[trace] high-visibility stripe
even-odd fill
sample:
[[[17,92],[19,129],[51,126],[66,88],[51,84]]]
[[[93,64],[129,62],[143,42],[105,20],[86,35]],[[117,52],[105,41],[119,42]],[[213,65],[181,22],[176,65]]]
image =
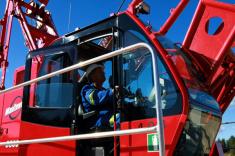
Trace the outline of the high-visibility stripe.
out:
[[[109,121],[110,126],[112,127],[114,124],[114,116],[113,114]]]
[[[95,90],[91,92],[89,96],[89,97],[91,104],[91,105],[95,105],[95,102],[93,97]]]
[[[114,125],[114,116],[113,114],[109,120],[109,123],[112,128]],[[116,115],[116,119],[120,117],[118,116],[121,114],[117,113]]]

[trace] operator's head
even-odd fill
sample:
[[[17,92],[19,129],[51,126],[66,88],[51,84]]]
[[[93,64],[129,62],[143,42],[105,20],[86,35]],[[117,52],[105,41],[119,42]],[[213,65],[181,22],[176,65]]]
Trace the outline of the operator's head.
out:
[[[89,66],[86,71],[86,75],[89,81],[89,82],[94,83],[96,83],[103,84],[103,83],[105,80],[104,66],[99,64],[93,64]]]

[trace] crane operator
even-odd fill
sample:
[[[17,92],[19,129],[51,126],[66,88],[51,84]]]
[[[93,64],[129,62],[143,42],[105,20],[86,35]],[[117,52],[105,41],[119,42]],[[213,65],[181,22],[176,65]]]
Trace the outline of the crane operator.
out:
[[[114,111],[113,107],[114,97],[113,90],[111,89],[105,89],[103,86],[104,81],[106,80],[104,70],[104,66],[99,64],[92,64],[87,68],[86,72],[86,76],[88,80],[89,83],[82,88],[81,92],[82,102],[85,112],[87,113],[94,110],[98,112],[98,116],[96,121],[92,128],[100,129],[104,130],[109,128],[113,128],[114,124]],[[120,123],[120,119],[119,114],[116,114],[116,124],[119,125]]]

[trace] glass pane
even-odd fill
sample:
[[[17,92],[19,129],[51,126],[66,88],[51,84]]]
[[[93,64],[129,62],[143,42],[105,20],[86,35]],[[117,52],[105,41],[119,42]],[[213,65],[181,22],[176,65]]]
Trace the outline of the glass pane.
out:
[[[37,86],[36,93],[36,107],[69,107],[72,103],[72,98],[71,98],[73,95],[72,89],[73,87],[72,83],[52,83],[50,84],[40,84]]]
[[[103,85],[104,88],[113,88],[112,81],[113,81],[112,76],[112,61],[107,61],[102,64],[104,64],[104,68],[105,76],[106,79]]]
[[[128,97],[124,100],[128,105],[128,116],[128,120],[139,119],[143,119],[147,118],[156,117],[155,104],[155,97],[153,76],[152,59],[151,53],[145,49],[139,49],[135,51],[137,52],[130,53],[123,55],[123,68],[124,72],[123,74],[124,80],[123,78],[124,87],[126,88]],[[166,66],[158,56],[157,61],[160,86],[161,102],[163,111],[163,115],[173,115],[181,113],[182,109],[182,98],[179,90],[175,84],[166,67]],[[149,43],[144,36],[138,32],[134,31],[129,31],[125,33],[125,46],[127,46],[142,42]]]
[[[124,70],[123,77],[124,87],[126,90],[126,96],[124,100],[126,105],[126,106],[123,107],[128,107],[128,118],[131,120],[136,119],[140,119],[154,117],[156,116],[155,109],[154,89],[153,74],[151,55],[147,50],[143,49],[138,49],[136,52],[123,55],[123,72]]]
[[[176,44],[166,38],[162,36],[158,36],[157,38],[158,40],[165,49],[168,54],[178,70],[177,70],[180,74],[184,81],[187,88],[194,88],[198,89],[198,88],[202,89],[204,88],[199,85],[200,84],[202,83],[197,80],[202,80],[203,78],[203,76],[197,71],[189,57],[188,58],[187,52],[181,51],[183,50],[179,47],[177,47],[181,45],[177,44]]]
[[[72,84],[73,76],[73,71],[71,71],[66,73],[54,76],[45,80],[40,81],[36,84],[35,91],[35,107],[68,107],[72,105],[73,101],[73,82]],[[73,64],[72,57],[69,53],[63,52],[58,52],[57,54],[47,55],[43,57],[43,62],[40,68],[39,75],[40,76],[42,76],[50,73],[64,68]]]
[[[164,115],[169,114],[175,114],[180,112],[181,110],[181,98],[179,90],[176,87],[169,74],[165,67],[159,58],[157,60],[158,64],[159,78],[161,93],[161,97],[162,107]]]
[[[41,67],[39,72],[39,76],[42,76],[56,71],[64,68],[73,64],[73,62],[71,56],[70,57],[68,53],[60,53],[58,54],[48,55],[43,58],[44,61]],[[69,73],[66,73],[54,76],[54,77],[38,82],[40,83],[56,83],[70,80],[71,82],[72,78],[72,72],[67,72]]]
[[[211,149],[220,125],[220,121],[221,121],[219,117],[207,112],[202,111],[199,109],[195,107],[193,107],[190,112],[189,115],[189,119],[182,134],[181,139],[179,142],[176,153],[175,155],[179,156],[198,155],[209,155]]]

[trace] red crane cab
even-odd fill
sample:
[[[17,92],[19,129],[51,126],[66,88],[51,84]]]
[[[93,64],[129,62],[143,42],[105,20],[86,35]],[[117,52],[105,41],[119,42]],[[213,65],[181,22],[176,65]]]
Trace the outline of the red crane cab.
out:
[[[116,102],[112,103],[114,113],[120,113],[121,120],[119,127],[114,126],[114,131],[151,127],[158,125],[155,99],[159,94],[163,117],[165,150],[165,155],[209,155],[219,129],[222,115],[218,103],[208,92],[201,79],[201,74],[191,62],[191,57],[178,45],[173,43],[163,36],[151,32],[135,15],[124,12],[89,26],[66,35],[55,41],[51,46],[30,52],[26,58],[24,82],[28,81],[85,61],[96,58],[102,55],[139,43],[146,43],[151,47],[155,55],[145,48],[140,48],[100,61],[105,67],[106,80],[104,84],[104,88],[111,88],[115,86],[123,86],[123,95],[118,107]],[[79,80],[86,70],[86,66],[65,73],[48,78],[0,95],[0,101],[5,103],[0,109],[1,132],[0,137],[0,142],[67,136],[107,131],[103,130],[91,129],[90,124],[93,117],[79,112],[81,83]],[[118,155],[122,156],[155,155],[159,155],[159,134],[155,132],[138,134],[134,134],[105,138],[93,138],[82,140],[39,143],[22,145],[0,146],[0,155],[23,156],[61,155],[71,156],[90,155],[94,156],[101,155]],[[155,93],[154,86],[159,88],[159,93]],[[160,82],[155,86],[154,77]],[[19,73],[16,82],[21,82]],[[157,64],[154,68],[153,60],[156,60]]]
[[[0,21],[1,31],[0,45],[2,74],[0,89],[4,89],[5,76],[6,72],[8,51],[12,21],[13,17],[17,17],[23,29],[23,33],[30,51],[27,56],[25,66],[18,68],[15,72],[14,87],[0,92],[0,155],[30,156],[55,155],[79,156],[84,155],[98,156],[111,155],[117,156],[160,155],[174,156],[199,155],[215,155],[216,151],[215,139],[220,126],[222,115],[235,95],[234,87],[235,81],[234,62],[234,39],[235,33],[234,20],[235,10],[234,6],[217,1],[205,0],[200,1],[184,41],[182,45],[173,43],[164,36],[170,28],[188,2],[188,0],[182,0],[176,8],[172,11],[170,16],[157,33],[137,17],[140,13],[145,14],[149,12],[149,6],[141,0],[133,0],[125,12],[115,14],[104,20],[60,37],[59,38],[49,12],[45,10],[48,0],[39,0],[41,7],[35,2],[16,1],[8,1],[4,18]],[[104,87],[113,89],[115,97],[113,102],[109,104],[112,109],[114,120],[114,126],[110,129],[99,129],[92,126],[97,119],[97,113],[103,106],[94,111],[85,112],[81,100],[81,89],[87,83],[85,77],[87,66],[93,63],[102,63],[105,68],[105,78]],[[210,21],[218,17],[222,21],[214,33],[209,32]],[[34,25],[29,25],[28,18],[34,20]],[[116,114],[120,116],[120,123],[117,123]]]

